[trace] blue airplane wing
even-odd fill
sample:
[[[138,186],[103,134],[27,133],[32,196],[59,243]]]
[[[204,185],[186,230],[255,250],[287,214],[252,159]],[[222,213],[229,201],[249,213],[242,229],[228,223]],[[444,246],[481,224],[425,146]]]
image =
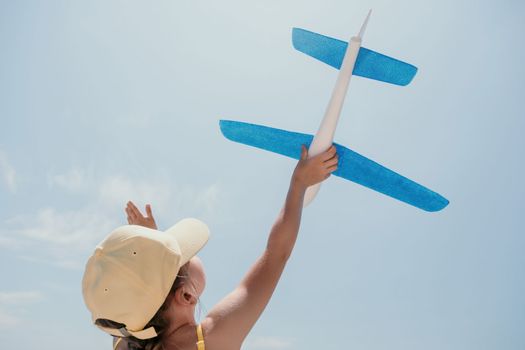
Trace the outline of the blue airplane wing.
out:
[[[428,211],[439,211],[448,205],[449,201],[437,193],[402,176],[363,156],[334,142],[339,158],[338,169],[332,174],[354,182],[419,208]],[[230,140],[266,150],[300,160],[302,143],[309,148],[313,136],[259,125],[227,120],[220,120],[220,129],[224,136]]]
[[[354,67],[353,74],[359,76],[390,83],[397,85],[405,86],[409,84],[417,72],[417,67],[371,50],[361,47]],[[299,28],[293,28],[292,33],[292,40],[294,48],[335,68],[340,69],[348,44],[347,42],[329,37]]]

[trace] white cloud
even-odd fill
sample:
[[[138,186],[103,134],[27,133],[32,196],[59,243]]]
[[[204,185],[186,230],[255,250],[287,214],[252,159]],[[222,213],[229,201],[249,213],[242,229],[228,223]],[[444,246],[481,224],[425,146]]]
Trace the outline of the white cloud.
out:
[[[15,221],[19,222],[24,221],[25,225],[15,230],[17,234],[37,240],[60,245],[74,245],[89,242],[101,232],[109,230],[114,222],[101,213],[91,208],[85,208],[80,210],[74,211],[57,212],[54,208],[43,208],[38,211],[35,217],[26,217],[22,220],[21,216]]]
[[[83,264],[86,263],[77,260],[67,259],[57,259],[53,260],[38,258],[33,256],[21,255],[17,257],[21,260],[39,264],[43,264],[58,267],[67,270],[71,270],[82,271],[85,265]]]
[[[25,304],[43,300],[43,295],[38,291],[21,291],[19,292],[0,292],[0,305]]]
[[[49,183],[50,187],[56,186],[64,189],[71,193],[75,193],[84,192],[88,187],[88,180],[86,175],[83,171],[78,168],[74,167],[64,174],[60,174],[52,176],[49,176]]]
[[[197,187],[190,185],[182,185],[174,183],[172,179],[153,179],[137,181],[123,175],[112,175],[99,179],[95,179],[93,174],[79,168],[75,167],[63,174],[49,175],[48,186],[60,188],[69,193],[84,194],[91,197],[90,201],[100,207],[106,212],[116,209],[122,213],[127,200],[133,200],[137,205],[149,203],[155,208],[157,213],[164,214],[173,212],[165,208],[178,209],[182,208],[201,213],[214,213],[218,207],[222,193],[218,184],[214,184],[204,187]]]
[[[127,201],[131,199],[135,202],[140,203],[155,203],[155,207],[163,207],[168,204],[172,197],[172,190],[171,186],[165,183],[157,181],[145,182],[135,182],[128,178],[121,176],[111,176],[104,179],[98,187],[98,196],[103,205],[123,209]]]
[[[42,208],[34,215],[20,215],[6,222],[8,226],[7,229],[0,230],[0,244],[17,253],[17,258],[27,262],[40,265],[44,264],[66,270],[82,270],[85,264],[85,258],[100,240],[115,227],[119,225],[117,218],[112,218],[101,210],[93,206],[80,209],[61,212],[53,208]]]
[[[278,337],[266,336],[255,336],[247,338],[245,345],[247,349],[268,349],[266,350],[275,349],[287,349],[291,347],[293,343],[292,339]]]
[[[16,175],[15,171],[13,167],[9,162],[6,154],[1,149],[0,152],[0,173],[3,178],[4,182],[8,189],[12,192],[16,192],[16,184],[15,175]]]
[[[10,237],[7,236],[7,233],[0,232],[0,243],[0,247],[3,247],[13,249],[21,249],[24,245],[24,243],[19,239],[14,238]]]
[[[109,208],[116,208],[121,211],[123,211],[125,204],[128,200],[133,200],[144,213],[143,206],[148,203],[152,205],[153,211],[156,217],[173,215],[173,213],[190,212],[194,215],[207,215],[216,213],[222,199],[222,193],[219,184],[212,184],[206,187],[197,187],[190,185],[177,185],[165,180],[153,180],[149,182],[136,182],[122,176],[112,176],[105,179],[98,188],[100,205]]]
[[[192,186],[183,186],[179,187],[165,180],[136,181],[120,175],[109,176],[99,179],[79,168],[73,168],[65,173],[48,177],[49,186],[61,189],[68,193],[80,194],[86,197],[83,201],[89,204],[77,209],[62,210],[52,207],[43,207],[34,214],[19,215],[6,221],[6,227],[0,229],[0,246],[20,252],[19,259],[33,263],[44,264],[70,270],[81,270],[85,265],[84,257],[91,252],[95,245],[117,226],[127,223],[124,208],[128,200],[132,200],[141,208],[147,203],[151,203],[157,222],[164,216],[178,215],[182,212],[196,212],[196,215],[205,215],[216,211],[221,193],[219,185],[215,184],[202,188],[196,188]]]
[[[16,292],[0,292],[0,327],[13,327],[18,325],[24,323],[23,319],[19,317],[21,308],[28,304],[29,304],[41,301],[45,298],[39,291],[20,291]],[[6,311],[6,309],[10,309],[10,311]]]
[[[190,211],[206,213],[207,214],[211,214],[215,213],[220,203],[221,195],[220,187],[216,183],[204,188],[196,188],[189,186],[182,187],[177,191],[176,204],[177,209],[184,208]]]
[[[12,315],[11,315],[4,311],[0,309],[0,327],[5,328],[13,327],[21,323],[23,321],[22,320]]]
[[[156,208],[174,205],[209,211],[213,211],[220,193],[218,184],[213,184],[204,188],[196,188],[190,185],[178,186],[170,179],[151,179],[147,181],[135,181],[125,176],[119,175],[112,175],[99,179],[95,179],[92,173],[88,173],[78,167],[74,167],[64,174],[48,175],[48,186],[62,189],[69,193],[77,194],[82,193],[93,197],[92,201],[107,208],[118,208],[122,210],[128,200],[132,200],[137,203],[153,203]]]

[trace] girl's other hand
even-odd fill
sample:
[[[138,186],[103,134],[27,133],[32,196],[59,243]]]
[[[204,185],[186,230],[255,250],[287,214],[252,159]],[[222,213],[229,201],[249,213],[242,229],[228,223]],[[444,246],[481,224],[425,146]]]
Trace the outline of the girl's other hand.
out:
[[[125,210],[127,214],[127,220],[130,225],[138,225],[153,229],[158,229],[152,213],[151,207],[148,203],[145,208],[146,212],[146,217],[142,215],[142,214],[133,202],[129,201],[126,206]]]
[[[326,151],[308,159],[308,152],[305,146],[302,144],[301,158],[296,167],[292,176],[292,180],[306,188],[316,184],[328,178],[332,172],[337,170],[338,164],[338,157],[335,146],[333,145]]]

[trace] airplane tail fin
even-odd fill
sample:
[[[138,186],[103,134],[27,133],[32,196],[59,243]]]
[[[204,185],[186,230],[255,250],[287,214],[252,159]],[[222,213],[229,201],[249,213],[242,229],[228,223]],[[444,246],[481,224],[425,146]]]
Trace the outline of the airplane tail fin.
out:
[[[408,85],[417,73],[417,67],[410,64],[365,48],[361,47],[354,67],[353,74],[358,76],[402,86]],[[347,42],[336,39],[306,30],[299,28],[293,28],[292,33],[292,42],[295,49],[329,65],[337,69],[340,69],[348,44]]]

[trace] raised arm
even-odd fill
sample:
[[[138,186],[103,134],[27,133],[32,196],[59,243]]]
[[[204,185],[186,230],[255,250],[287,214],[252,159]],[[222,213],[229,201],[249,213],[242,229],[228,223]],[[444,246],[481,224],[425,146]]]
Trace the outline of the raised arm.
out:
[[[211,310],[202,323],[205,334],[207,350],[239,349],[242,343],[268,303],[279,280],[286,263],[292,252],[299,230],[305,191],[308,187],[329,177],[331,173],[337,169],[338,158],[334,146],[327,151],[309,159],[307,157],[307,149],[303,146],[300,159],[293,173],[285,202],[271,230],[265,250],[249,270],[236,289],[229,294],[215,306]]]

